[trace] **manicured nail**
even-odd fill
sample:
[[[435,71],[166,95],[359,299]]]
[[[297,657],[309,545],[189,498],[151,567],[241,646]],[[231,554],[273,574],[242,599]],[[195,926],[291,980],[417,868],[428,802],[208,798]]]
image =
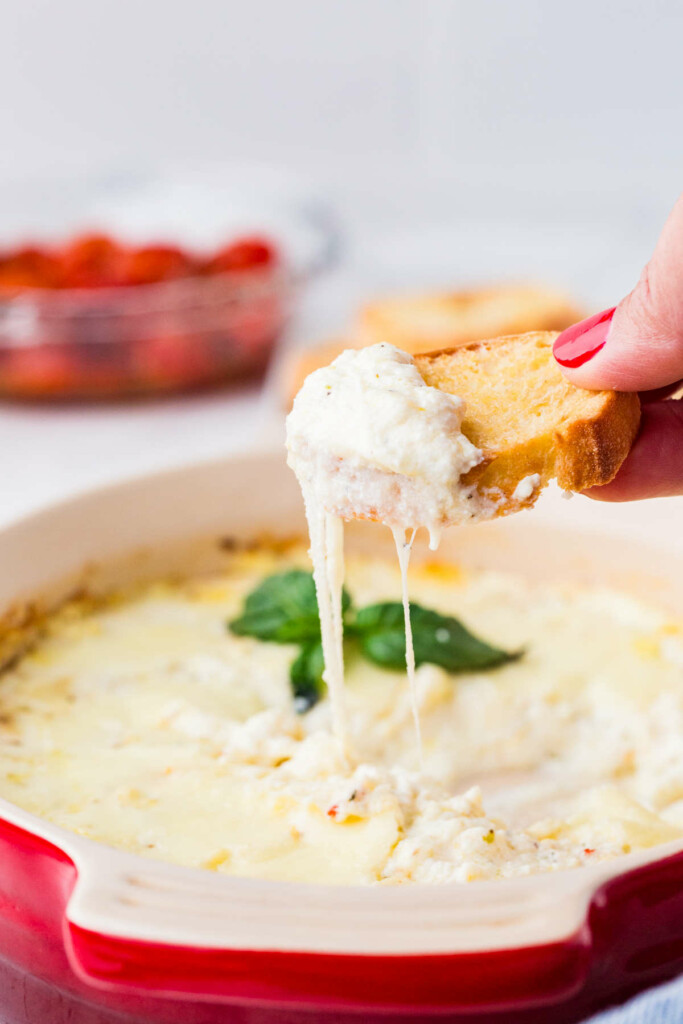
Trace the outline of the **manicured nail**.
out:
[[[594,315],[570,327],[561,333],[556,340],[553,347],[553,352],[556,359],[561,366],[571,368],[580,367],[592,358],[602,349],[606,342],[615,308]]]

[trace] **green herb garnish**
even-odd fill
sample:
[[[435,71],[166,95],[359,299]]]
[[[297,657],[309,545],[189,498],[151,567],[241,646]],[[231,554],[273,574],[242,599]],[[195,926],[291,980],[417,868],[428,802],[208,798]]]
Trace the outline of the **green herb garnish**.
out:
[[[438,665],[451,673],[480,670],[497,667],[519,656],[488,644],[475,636],[457,619],[411,603],[410,616],[416,667],[426,663]],[[368,659],[386,668],[400,670],[405,666],[406,644],[403,605],[397,602],[387,602],[369,606],[358,611],[352,628],[359,635],[361,650]]]
[[[242,615],[230,623],[230,630],[237,635],[252,636],[262,640],[280,643],[305,643],[320,639],[320,628],[316,592],[312,574],[301,570],[293,570],[273,575],[263,580],[246,599]],[[344,590],[342,602],[345,612],[351,603],[348,593]]]
[[[242,614],[228,624],[235,635],[251,636],[264,641],[299,644],[301,649],[290,669],[290,679],[298,711],[307,711],[321,698],[324,687],[322,675],[324,667],[316,593],[312,575],[302,570],[293,570],[268,577],[246,598]],[[509,652],[491,645],[473,635],[459,620],[411,603],[410,613],[416,664],[434,663],[451,673],[492,669],[520,657],[522,652]],[[354,613],[348,592],[343,590],[342,601],[346,642],[357,644],[363,656],[371,662],[391,670],[401,670],[405,668],[406,646],[403,607],[398,601],[373,604]]]
[[[312,641],[302,647],[300,653],[292,663],[290,669],[290,681],[297,711],[303,712],[308,710],[317,703],[321,696],[324,686],[323,678],[324,662],[322,643],[318,641]]]

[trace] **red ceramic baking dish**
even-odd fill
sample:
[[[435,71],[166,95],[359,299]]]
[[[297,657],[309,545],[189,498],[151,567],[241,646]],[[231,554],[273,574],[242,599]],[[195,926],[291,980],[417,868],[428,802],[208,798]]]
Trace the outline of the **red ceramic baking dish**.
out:
[[[683,841],[597,865],[528,878],[466,885],[383,887],[329,887],[233,878],[151,861],[95,843],[0,800],[0,1014],[5,1024],[99,1024],[132,1021],[171,1024],[334,1022],[355,1017],[363,1022],[438,1018],[462,1022],[569,1022],[683,968]],[[298,489],[280,454],[250,456],[171,472],[88,494],[28,518],[0,533],[0,615],[13,622],[27,605],[48,607],[85,582],[93,590],[123,579],[148,578],[165,571],[208,566],[217,556],[221,537],[299,531],[304,527]],[[683,551],[625,542],[620,537],[569,530],[536,512],[468,530],[466,546],[456,530],[444,542],[443,555],[470,564],[516,569],[529,575],[589,582],[598,579],[657,594],[658,601],[681,608]],[[363,544],[363,529],[348,543]]]

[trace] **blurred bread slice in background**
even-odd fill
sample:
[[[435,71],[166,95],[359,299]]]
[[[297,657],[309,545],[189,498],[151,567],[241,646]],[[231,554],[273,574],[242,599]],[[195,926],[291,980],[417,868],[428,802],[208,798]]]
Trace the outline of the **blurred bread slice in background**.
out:
[[[529,285],[495,287],[448,293],[431,293],[393,298],[368,304],[360,313],[357,333],[362,344],[390,343],[412,354],[440,348],[455,347],[484,339],[536,330],[561,330],[582,318],[582,313],[563,293],[544,287]]]
[[[454,348],[480,340],[535,330],[561,330],[587,315],[562,292],[544,286],[528,285],[507,285],[459,291],[412,294],[383,299],[369,303],[361,309],[355,325],[344,335],[314,346],[293,350],[284,361],[281,379],[282,394],[288,408],[307,375],[317,368],[327,365],[344,350],[384,342],[390,343],[413,355],[445,348]]]

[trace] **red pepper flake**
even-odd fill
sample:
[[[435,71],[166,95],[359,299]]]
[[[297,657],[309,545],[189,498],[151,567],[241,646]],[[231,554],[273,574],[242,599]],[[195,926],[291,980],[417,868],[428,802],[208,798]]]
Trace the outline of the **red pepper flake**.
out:
[[[589,855],[594,853],[596,849],[592,848],[584,848],[584,854]]]
[[[339,810],[338,804],[333,804],[327,811],[327,815],[332,818],[336,818]]]

